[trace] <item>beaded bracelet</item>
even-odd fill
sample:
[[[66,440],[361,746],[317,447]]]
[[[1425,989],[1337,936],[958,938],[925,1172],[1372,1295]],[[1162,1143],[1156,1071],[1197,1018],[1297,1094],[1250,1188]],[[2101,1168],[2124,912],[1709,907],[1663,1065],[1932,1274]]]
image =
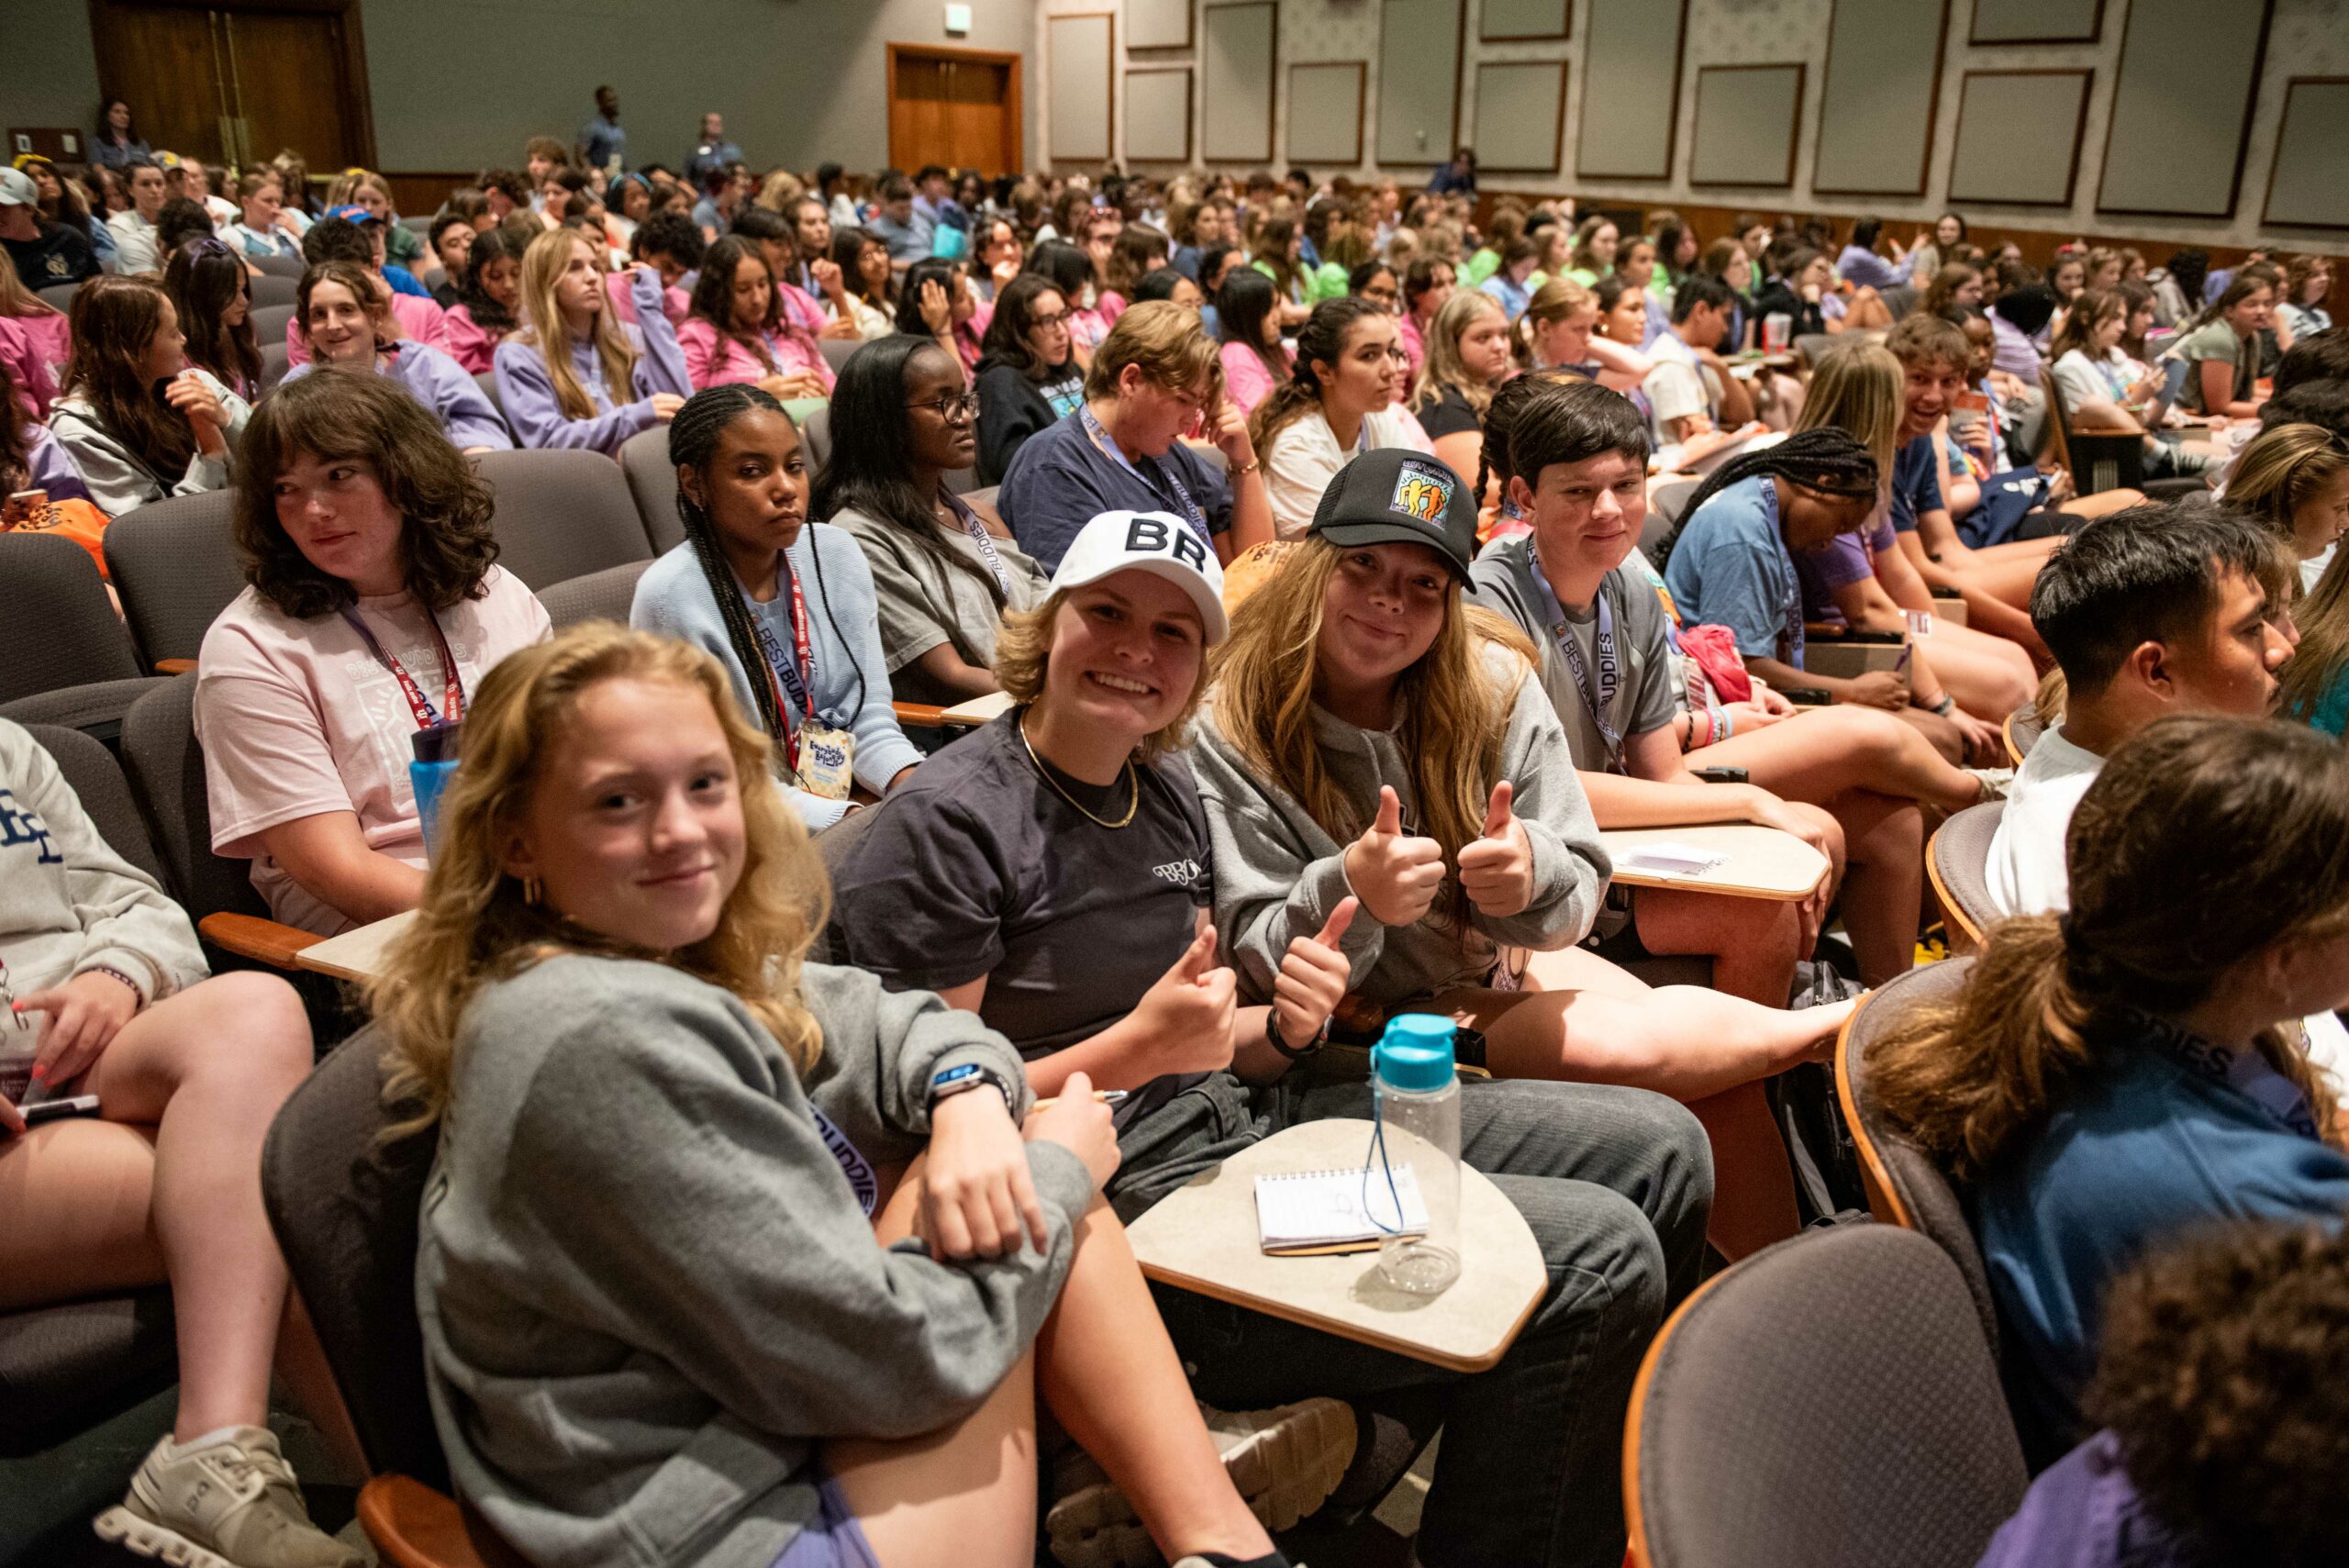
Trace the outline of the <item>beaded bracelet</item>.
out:
[[[77,972],[76,978],[83,974],[95,974],[106,976],[121,984],[132,991],[137,1005],[142,1008],[146,1004],[147,998],[143,986],[125,972],[110,965],[96,964],[88,966]]]

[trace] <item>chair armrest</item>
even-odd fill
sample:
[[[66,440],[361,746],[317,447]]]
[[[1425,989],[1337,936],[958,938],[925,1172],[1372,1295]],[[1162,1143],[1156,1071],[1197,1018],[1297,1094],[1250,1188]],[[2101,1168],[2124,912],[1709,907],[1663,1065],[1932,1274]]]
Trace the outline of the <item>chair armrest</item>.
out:
[[[484,1529],[470,1529],[468,1517],[456,1500],[408,1476],[395,1473],[373,1476],[361,1489],[356,1512],[370,1540],[390,1568],[507,1568],[523,1561],[506,1544]]]
[[[159,675],[172,676],[196,670],[199,662],[195,659],[175,658],[157,661],[153,668]]]
[[[288,970],[297,967],[295,954],[325,940],[320,936],[263,917],[223,911],[206,917],[197,924],[200,935],[228,951]]]
[[[898,702],[893,702],[892,706],[895,716],[900,725],[928,728],[945,728],[947,724],[943,709],[941,706]]]

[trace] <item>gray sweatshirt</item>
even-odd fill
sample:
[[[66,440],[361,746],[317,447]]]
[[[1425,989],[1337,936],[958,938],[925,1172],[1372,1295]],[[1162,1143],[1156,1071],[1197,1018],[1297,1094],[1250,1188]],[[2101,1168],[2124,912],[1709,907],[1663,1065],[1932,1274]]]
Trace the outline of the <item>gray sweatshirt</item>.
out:
[[[1526,910],[1504,920],[1473,911],[1466,931],[1450,925],[1439,906],[1412,927],[1386,927],[1362,911],[1341,944],[1353,969],[1348,990],[1383,1006],[1453,987],[1484,984],[1502,945],[1549,951],[1573,945],[1591,929],[1610,869],[1554,710],[1519,657],[1495,648],[1486,655],[1487,673],[1505,688],[1514,686],[1497,776],[1514,784],[1514,808],[1532,847],[1534,894]],[[1217,931],[1247,1001],[1267,1002],[1291,939],[1316,933],[1349,892],[1341,844],[1322,829],[1291,794],[1260,776],[1214,725],[1212,694],[1204,707],[1190,756],[1211,831]],[[1326,763],[1365,826],[1375,814],[1381,784],[1396,788],[1407,824],[1417,819],[1417,798],[1397,731],[1359,729],[1316,706],[1313,718]]]
[[[8,984],[18,997],[55,985],[98,966],[114,968],[138,984],[146,1004],[160,1000],[206,977],[207,967],[188,917],[149,876],[122,859],[101,837],[48,751],[22,727],[0,719],[0,956]],[[9,1030],[0,1022],[0,1051],[6,1051]]]
[[[250,405],[208,373],[190,366],[193,373],[219,401],[229,420],[222,432],[227,450],[219,457],[206,457],[200,450],[191,457],[184,474],[157,474],[139,459],[78,392],[59,399],[51,410],[49,426],[82,478],[96,507],[112,518],[150,502],[227,488],[230,481],[230,455],[235,452],[251,411]]]
[[[819,1440],[848,1435],[894,1440],[934,1429],[973,1411],[1025,1353],[1061,1287],[1093,1184],[1080,1159],[1054,1143],[1028,1146],[1052,1237],[1048,1250],[967,1266],[933,1262],[916,1242],[883,1251],[860,1208],[849,1166],[907,1159],[926,1140],[928,1083],[942,1066],[990,1066],[1029,1101],[1019,1057],[1007,1040],[925,992],[889,994],[863,972],[807,965],[802,988],[825,1038],[819,1064],[805,1088],[778,1046],[734,996],[672,968],[646,962],[573,955],[552,958],[482,991],[460,1024],[453,1099],[423,1204],[417,1283],[431,1405],[457,1486],[523,1554],[544,1568],[619,1564],[767,1568],[817,1511]]]

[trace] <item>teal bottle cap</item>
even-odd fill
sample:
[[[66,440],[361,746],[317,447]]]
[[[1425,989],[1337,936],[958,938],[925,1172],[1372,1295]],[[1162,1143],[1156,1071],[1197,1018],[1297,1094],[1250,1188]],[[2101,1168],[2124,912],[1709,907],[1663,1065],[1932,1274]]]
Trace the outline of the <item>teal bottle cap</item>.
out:
[[[1422,1092],[1439,1091],[1455,1081],[1453,1022],[1436,1015],[1407,1014],[1390,1019],[1373,1054],[1374,1073],[1383,1084],[1400,1090]]]

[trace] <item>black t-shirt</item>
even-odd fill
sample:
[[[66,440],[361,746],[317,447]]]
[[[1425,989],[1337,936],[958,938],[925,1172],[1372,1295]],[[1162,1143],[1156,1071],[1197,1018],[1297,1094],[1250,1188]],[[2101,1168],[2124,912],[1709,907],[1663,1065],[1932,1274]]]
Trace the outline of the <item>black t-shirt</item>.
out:
[[[39,237],[32,240],[0,239],[25,286],[35,291],[60,284],[78,283],[100,274],[102,269],[90,239],[68,227],[43,222]]]
[[[1211,904],[1208,829],[1187,762],[1165,757],[1102,789],[1060,774],[1058,783],[1097,817],[1117,822],[1140,793],[1131,822],[1114,830],[1088,818],[1041,773],[1018,729],[1016,710],[938,752],[885,801],[837,870],[833,927],[844,962],[872,972],[892,989],[941,989],[987,977],[980,1016],[1031,1060],[1082,1041],[1125,1016],[1192,941],[1198,910]]]
[[[1798,337],[1822,335],[1826,329],[1821,306],[1800,298],[1783,280],[1773,280],[1755,299],[1753,306],[1753,317],[1760,322],[1772,314],[1784,314],[1792,317],[1788,343]]]
[[[1465,432],[1481,432],[1481,420],[1464,395],[1458,388],[1448,385],[1442,388],[1437,402],[1417,414],[1424,433],[1431,439]]]

